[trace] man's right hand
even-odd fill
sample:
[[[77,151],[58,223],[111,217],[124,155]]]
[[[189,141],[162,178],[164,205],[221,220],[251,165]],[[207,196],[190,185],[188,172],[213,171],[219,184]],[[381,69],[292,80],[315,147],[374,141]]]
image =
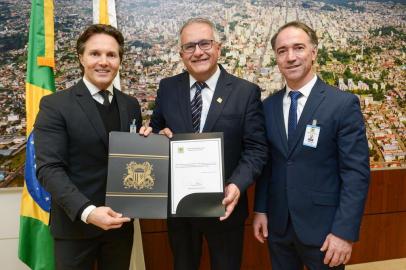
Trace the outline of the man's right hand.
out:
[[[252,226],[253,226],[253,230],[255,238],[261,243],[264,243],[266,240],[268,236],[268,221],[267,214],[263,213],[259,213],[255,212]]]
[[[152,128],[148,126],[142,126],[139,131],[139,134],[145,136],[143,137],[147,137],[151,132],[152,134]]]
[[[120,228],[123,224],[125,222],[130,222],[131,219],[127,217],[123,217],[121,213],[118,213],[114,211],[109,207],[101,206],[103,207],[99,207],[95,208],[92,212],[91,211],[87,218],[87,223],[92,224],[103,229],[104,230],[115,229]]]

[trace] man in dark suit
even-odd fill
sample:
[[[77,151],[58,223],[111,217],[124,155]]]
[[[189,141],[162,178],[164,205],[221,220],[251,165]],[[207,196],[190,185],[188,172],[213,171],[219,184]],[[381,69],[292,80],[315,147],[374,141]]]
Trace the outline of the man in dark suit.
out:
[[[105,201],[108,155],[108,135],[110,131],[127,131],[134,118],[138,124],[142,122],[139,104],[136,99],[124,94],[113,86],[113,81],[118,71],[123,55],[124,38],[120,32],[112,26],[102,25],[92,25],[83,32],[77,42],[77,50],[83,77],[77,84],[70,88],[42,98],[38,115],[34,127],[36,154],[36,167],[38,179],[52,197],[50,220],[50,228],[53,235],[57,269],[93,269],[97,262],[98,269],[128,269],[130,260],[133,235],[133,227],[129,219],[109,208],[104,206]]]
[[[267,137],[269,149],[269,161],[256,185],[255,214],[253,225],[255,237],[262,243],[269,234],[268,240],[272,262],[272,269],[302,270],[304,264],[310,269],[343,269],[350,258],[353,242],[358,240],[359,230],[369,183],[369,162],[368,147],[363,119],[358,98],[354,95],[329,86],[316,76],[312,69],[312,64],[316,60],[318,40],[315,32],[308,26],[300,22],[290,22],[279,29],[271,41],[279,69],[286,80],[286,87],[265,100],[264,107]]]
[[[212,269],[231,270],[240,269],[243,244],[244,222],[248,215],[246,189],[260,172],[266,161],[267,151],[265,137],[264,122],[260,99],[260,90],[258,86],[249,82],[230,75],[217,63],[221,46],[213,23],[208,20],[200,18],[194,18],[186,22],[180,30],[180,54],[187,71],[176,76],[163,79],[160,83],[156,101],[156,105],[151,120],[151,126],[155,133],[159,132],[171,137],[173,133],[216,132],[223,132],[224,136],[225,188],[225,196],[223,203],[226,208],[225,216],[219,218],[168,218],[168,228],[170,244],[174,257],[174,268],[188,270],[199,269],[202,243],[202,236],[206,239],[209,247]]]

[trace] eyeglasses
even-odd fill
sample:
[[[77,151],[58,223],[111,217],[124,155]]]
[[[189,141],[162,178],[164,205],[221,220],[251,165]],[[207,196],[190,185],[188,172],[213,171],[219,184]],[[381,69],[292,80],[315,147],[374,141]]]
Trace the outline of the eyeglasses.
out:
[[[213,45],[214,41],[215,40],[210,40],[204,39],[197,42],[191,42],[181,45],[181,50],[186,53],[194,53],[196,49],[196,45],[198,45],[201,50],[206,51],[211,49]]]

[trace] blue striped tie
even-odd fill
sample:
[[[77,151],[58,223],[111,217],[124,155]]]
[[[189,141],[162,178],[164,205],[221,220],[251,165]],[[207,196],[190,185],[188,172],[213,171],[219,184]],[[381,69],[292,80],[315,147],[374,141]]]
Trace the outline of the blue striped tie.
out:
[[[200,129],[200,123],[202,108],[202,102],[201,91],[207,86],[205,82],[196,82],[195,85],[196,91],[194,96],[191,102],[192,122],[193,128],[195,132],[195,133],[199,133]]]
[[[297,125],[297,103],[298,99],[303,95],[298,91],[291,91],[290,90],[289,95],[291,99],[291,102],[289,110],[288,123],[288,140],[289,142],[292,138]]]

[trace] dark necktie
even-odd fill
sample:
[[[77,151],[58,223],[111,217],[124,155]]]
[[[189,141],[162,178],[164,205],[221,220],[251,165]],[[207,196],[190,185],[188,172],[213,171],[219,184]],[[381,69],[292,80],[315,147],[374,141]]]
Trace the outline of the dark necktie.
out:
[[[104,106],[108,106],[110,105],[109,96],[109,92],[106,90],[101,90],[100,92],[99,90],[99,94],[103,97],[103,104]]]
[[[201,91],[207,86],[205,82],[196,82],[195,85],[196,91],[194,96],[191,102],[192,122],[193,128],[195,132],[195,133],[199,133],[200,129],[200,123],[202,108],[202,102]]]
[[[293,136],[295,130],[297,125],[297,102],[300,97],[302,95],[300,92],[296,91],[291,91],[290,90],[289,95],[291,99],[291,102],[289,110],[288,123],[288,141],[290,141]]]

